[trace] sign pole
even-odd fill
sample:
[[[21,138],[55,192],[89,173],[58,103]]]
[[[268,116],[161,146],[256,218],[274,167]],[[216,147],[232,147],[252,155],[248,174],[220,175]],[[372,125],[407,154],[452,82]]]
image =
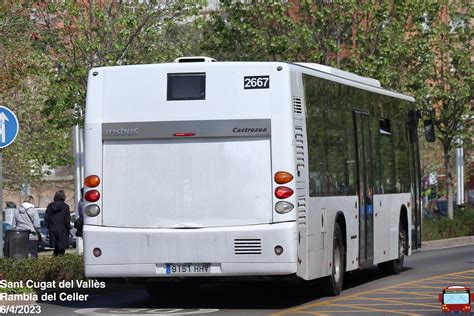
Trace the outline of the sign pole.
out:
[[[2,149],[10,145],[16,138],[18,134],[19,130],[19,125],[18,120],[15,114],[9,109],[3,106],[0,106],[0,218],[1,222],[0,229],[0,258],[4,257],[3,250],[3,208],[3,158],[1,150]]]

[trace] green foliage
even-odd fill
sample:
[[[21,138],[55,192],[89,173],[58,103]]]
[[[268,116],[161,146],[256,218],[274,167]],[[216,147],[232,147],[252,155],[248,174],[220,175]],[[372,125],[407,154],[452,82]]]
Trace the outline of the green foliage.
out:
[[[51,118],[51,123],[57,126],[69,126],[83,122],[88,71],[93,67],[162,62],[169,61],[189,52],[196,34],[192,32],[199,24],[199,18],[192,21],[185,21],[199,12],[201,1],[180,0],[165,4],[160,1],[92,2],[86,3],[73,1],[57,2],[49,2],[45,5],[36,7],[34,12],[37,24],[46,26],[39,29],[39,35],[35,45],[46,52],[54,66],[50,92],[43,114]]]
[[[37,259],[31,259],[16,260],[5,258],[0,258],[0,272],[5,280],[10,281],[21,281],[26,282],[27,280],[40,281],[54,281],[59,282],[63,280],[69,281],[72,280],[84,280],[84,268],[83,257],[81,256],[69,254],[65,254],[63,257],[41,256]]]
[[[452,204],[454,194],[452,168],[452,153],[458,138],[464,139],[466,153],[470,148],[469,144],[473,136],[472,124],[474,117],[473,107],[474,103],[472,96],[474,76],[474,69],[472,65],[472,19],[474,11],[471,1],[460,0],[454,1],[439,1],[438,12],[427,15],[428,27],[425,31],[424,35],[431,51],[429,67],[425,68],[423,75],[425,85],[416,91],[419,107],[429,116],[434,119],[437,139],[442,143],[444,157],[445,189],[448,199],[448,215],[451,219],[453,213]]]
[[[63,129],[52,128],[47,118],[41,115],[51,87],[49,80],[52,65],[44,53],[35,49],[31,41],[35,27],[27,15],[27,10],[19,5],[13,5],[1,4],[0,9],[0,61],[0,104],[10,108],[16,113],[21,127],[17,138],[14,143],[2,151],[4,176],[8,185],[17,186],[26,182],[33,183],[40,180],[44,172],[42,167],[46,165],[53,168],[70,163],[69,146],[70,142],[69,129]]]
[[[423,240],[433,240],[451,238],[466,236],[474,236],[474,208],[468,208],[460,209],[454,212],[454,216],[453,220],[446,218],[428,220],[424,219],[422,227],[422,234]]]
[[[250,1],[242,2],[238,1],[224,0],[219,3],[220,10],[211,13],[209,21],[204,25],[204,35],[203,50],[212,56],[220,60],[258,60],[263,61],[278,60],[318,62],[324,64],[334,64],[338,62],[341,49],[341,43],[350,28],[351,14],[356,5],[354,1],[348,1],[335,3],[330,6],[324,4],[316,5],[311,1]]]
[[[295,21],[286,13],[292,4],[279,1],[251,1],[245,2],[225,0],[219,3],[220,10],[212,12],[209,20],[204,27],[204,35],[203,50],[219,60],[291,60],[299,49],[299,41],[292,40],[298,36],[298,30]]]
[[[391,89],[414,95],[419,88],[423,86],[425,81],[423,69],[431,63],[431,49],[426,41],[423,31],[423,22],[425,13],[437,11],[436,4],[420,0],[412,0],[399,3],[385,0],[375,5],[368,1],[363,3],[355,12],[355,34],[349,57],[346,66],[352,71],[361,75],[377,78],[385,88]]]
[[[23,183],[33,184],[40,181],[45,173],[44,165],[53,168],[72,164],[71,147],[71,126],[83,123],[88,70],[93,67],[170,61],[179,56],[195,53],[193,43],[199,39],[199,30],[202,20],[189,18],[197,14],[202,1],[181,0],[165,5],[162,1],[90,2],[75,1],[7,3],[0,4],[0,79],[0,104],[9,107],[17,114],[20,124],[20,132],[15,143],[2,151],[5,183],[16,188]]]
[[[17,287],[9,288],[11,287],[7,287],[5,288],[0,288],[0,293],[15,294],[31,293],[34,292],[34,289],[27,287]]]

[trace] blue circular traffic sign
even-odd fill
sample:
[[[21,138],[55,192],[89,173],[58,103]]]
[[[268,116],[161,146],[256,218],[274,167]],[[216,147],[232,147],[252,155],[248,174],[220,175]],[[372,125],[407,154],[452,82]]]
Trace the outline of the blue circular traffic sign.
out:
[[[9,109],[3,106],[0,106],[0,149],[6,147],[12,143],[18,135],[19,127],[19,123],[15,114]]]

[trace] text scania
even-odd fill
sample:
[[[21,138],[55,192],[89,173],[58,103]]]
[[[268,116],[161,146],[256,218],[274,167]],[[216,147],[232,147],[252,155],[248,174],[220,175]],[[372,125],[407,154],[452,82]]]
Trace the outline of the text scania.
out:
[[[232,131],[235,133],[258,133],[267,132],[267,128],[234,128]]]
[[[108,136],[131,136],[138,135],[139,131],[139,129],[137,128],[116,128],[112,129],[106,129],[105,131],[105,135]]]

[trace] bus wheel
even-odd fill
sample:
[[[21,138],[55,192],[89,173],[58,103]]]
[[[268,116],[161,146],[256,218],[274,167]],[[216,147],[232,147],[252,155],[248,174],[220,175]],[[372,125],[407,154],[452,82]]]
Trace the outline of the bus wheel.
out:
[[[398,258],[396,259],[381,263],[378,266],[380,271],[386,274],[399,274],[402,272],[404,260],[406,246],[407,244],[406,239],[407,233],[400,222],[399,231],[398,256]]]
[[[343,240],[343,235],[341,230],[339,224],[336,223],[335,225],[333,247],[332,273],[328,278],[327,276],[324,283],[325,289],[327,294],[331,296],[335,296],[339,295],[342,289],[344,275],[345,269],[345,252]]]

